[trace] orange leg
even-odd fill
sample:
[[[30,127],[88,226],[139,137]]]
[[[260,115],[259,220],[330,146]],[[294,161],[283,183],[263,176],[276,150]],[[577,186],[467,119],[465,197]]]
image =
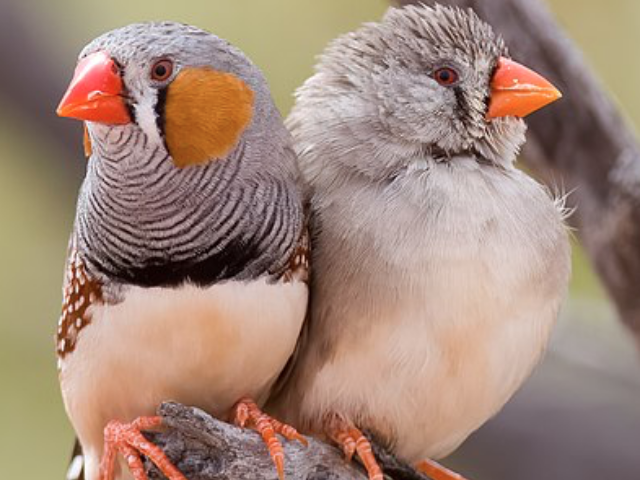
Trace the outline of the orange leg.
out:
[[[276,435],[279,434],[291,441],[296,440],[307,446],[308,442],[296,429],[273,418],[262,412],[255,402],[248,398],[243,398],[235,404],[233,411],[233,420],[236,425],[243,428],[247,426],[254,429],[260,434],[268,449],[271,457],[276,467],[280,479],[284,480],[284,455],[282,445]]]
[[[358,454],[368,474],[369,480],[383,480],[383,473],[374,456],[370,442],[360,431],[348,422],[336,415],[332,415],[326,424],[326,433],[332,440],[342,447],[344,453],[348,462],[352,459],[354,453]]]
[[[142,454],[149,458],[169,480],[187,480],[185,476],[175,467],[161,449],[148,440],[142,435],[141,430],[146,430],[158,427],[163,423],[160,417],[140,417],[129,424],[114,420],[108,423],[104,430],[104,453],[100,465],[99,480],[113,480],[115,476],[115,467],[116,457],[119,452],[125,459],[132,475],[137,480],[148,480],[140,455]]]
[[[425,474],[434,480],[466,480],[466,478],[459,474],[454,472],[434,461],[430,460],[423,460],[415,465],[415,468],[420,472]]]

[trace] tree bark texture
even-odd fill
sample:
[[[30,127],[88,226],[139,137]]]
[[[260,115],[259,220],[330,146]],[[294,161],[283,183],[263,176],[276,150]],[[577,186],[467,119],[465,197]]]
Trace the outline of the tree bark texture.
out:
[[[567,204],[576,210],[571,220],[603,283],[616,305],[621,317],[640,343],[640,148],[633,132],[588,66],[578,48],[568,39],[544,3],[539,0],[438,0],[438,3],[471,8],[503,36],[514,59],[536,70],[557,85],[564,95],[561,100],[528,118],[529,130],[528,141],[524,151],[524,162],[540,178],[553,188],[570,192]],[[433,4],[433,0],[396,0],[399,5],[420,3]]]
[[[240,479],[263,480],[278,480],[275,467],[260,436],[251,430],[239,428],[216,419],[196,408],[184,406],[176,403],[168,402],[161,405],[158,411],[167,427],[162,433],[148,432],[144,434],[162,448],[172,461],[185,475],[189,480],[236,480]],[[329,444],[307,437],[309,444],[307,448],[298,442],[283,441],[285,460],[285,479],[290,480],[366,480],[367,476],[357,462],[347,462],[342,452]],[[376,455],[385,471],[385,476],[390,480],[429,480],[425,476],[400,463],[380,447],[374,444]],[[147,459],[145,466],[151,480],[159,480],[164,478]]]

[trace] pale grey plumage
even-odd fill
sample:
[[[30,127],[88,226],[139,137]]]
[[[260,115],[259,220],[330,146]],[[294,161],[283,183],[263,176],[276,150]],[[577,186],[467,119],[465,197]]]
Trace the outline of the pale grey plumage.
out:
[[[288,120],[305,176],[313,188],[313,274],[310,316],[292,373],[279,396],[272,401],[273,408],[287,420],[309,431],[321,433],[328,414],[337,413],[386,442],[407,462],[446,455],[500,408],[524,380],[540,358],[567,286],[570,267],[569,245],[561,207],[544,187],[514,167],[515,157],[524,140],[525,122],[511,117],[486,121],[490,79],[499,57],[507,53],[501,40],[469,10],[421,6],[390,10],[381,23],[369,24],[334,41],[321,58],[315,73],[298,91],[296,104]],[[461,76],[455,88],[442,87],[432,78],[433,71],[444,66],[454,66]]]

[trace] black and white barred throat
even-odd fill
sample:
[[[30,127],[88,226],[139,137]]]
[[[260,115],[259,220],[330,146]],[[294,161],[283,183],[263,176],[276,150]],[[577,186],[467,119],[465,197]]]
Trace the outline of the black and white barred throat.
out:
[[[241,141],[226,159],[178,169],[162,145],[149,140],[142,130],[134,126],[111,127],[99,125],[101,141],[93,143],[93,152],[79,197],[76,221],[76,241],[89,270],[117,282],[142,286],[171,286],[189,281],[203,286],[230,279],[249,279],[280,270],[294,251],[303,227],[303,215],[299,191],[294,178],[288,178],[282,169],[255,168],[259,163],[250,158],[260,153],[249,147],[250,142]],[[289,155],[288,150],[275,148],[275,154]]]

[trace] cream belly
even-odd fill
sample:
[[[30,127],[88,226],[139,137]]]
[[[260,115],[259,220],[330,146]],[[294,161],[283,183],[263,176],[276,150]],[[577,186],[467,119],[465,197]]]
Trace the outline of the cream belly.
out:
[[[264,401],[273,383],[293,352],[305,314],[307,302],[307,285],[301,282],[269,283],[265,279],[245,283],[231,282],[203,289],[189,285],[176,289],[156,288],[146,289],[135,287],[126,290],[123,301],[115,305],[91,306],[91,324],[81,331],[76,350],[61,362],[60,381],[66,408],[85,451],[87,480],[97,479],[97,467],[102,450],[102,439],[104,424],[113,419],[130,421],[139,416],[152,415],[161,401],[173,400],[200,407],[217,416],[225,415],[240,396],[249,395],[260,403]]]
[[[332,359],[321,368],[304,397],[303,413],[322,411],[330,404],[332,410],[342,413],[363,428],[372,430],[392,443],[394,452],[406,461],[415,462],[425,458],[439,458],[449,453],[502,407],[527,377],[541,357],[557,314],[559,299],[544,299],[535,293],[509,305],[499,305],[495,308],[472,301],[468,303],[435,288],[430,295],[411,301],[379,322],[368,318],[372,328],[362,332],[357,342],[342,343]],[[357,323],[364,324],[366,319],[358,319]]]
[[[501,408],[523,382],[542,355],[567,286],[570,268],[570,253],[561,202],[555,202],[541,186],[517,170],[504,171],[479,165],[474,159],[460,157],[448,163],[425,160],[426,167],[408,171],[386,187],[358,180],[317,185],[321,224],[314,247],[314,289],[308,346],[301,355],[297,376],[279,412],[295,411],[288,417],[312,430],[319,430],[325,414],[334,411],[389,442],[393,452],[408,461],[445,456]]]

